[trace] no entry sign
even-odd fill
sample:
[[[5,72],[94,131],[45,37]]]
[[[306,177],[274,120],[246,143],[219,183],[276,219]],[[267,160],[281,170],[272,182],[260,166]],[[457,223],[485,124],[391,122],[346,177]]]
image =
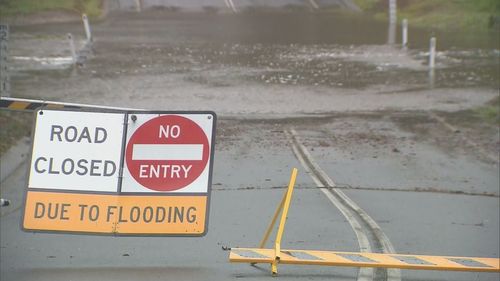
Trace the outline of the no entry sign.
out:
[[[128,140],[125,154],[126,165],[130,176],[125,178],[127,183],[123,191],[129,192],[146,191],[168,191],[191,192],[206,192],[208,176],[206,172],[211,151],[209,138],[211,137],[212,115],[201,115],[194,118],[181,115],[163,115],[159,116],[149,115],[144,115],[134,121],[128,131]]]
[[[33,146],[23,222],[23,229],[30,231],[40,231],[124,235],[199,236],[206,234],[208,224],[209,200],[213,161],[216,115],[212,112],[83,112],[56,110],[45,110],[36,112],[36,124],[33,136]]]

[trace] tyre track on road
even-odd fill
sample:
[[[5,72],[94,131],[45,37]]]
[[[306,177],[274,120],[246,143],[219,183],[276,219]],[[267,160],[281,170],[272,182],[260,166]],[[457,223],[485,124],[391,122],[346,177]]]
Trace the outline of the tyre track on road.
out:
[[[385,253],[396,253],[393,245],[377,223],[360,207],[345,194],[340,190],[336,189],[336,184],[321,168],[316,162],[306,148],[300,141],[297,133],[294,128],[284,131],[290,141],[294,154],[317,186],[325,195],[340,211],[348,221],[356,235],[361,252],[368,252],[372,251],[372,246],[378,251]],[[401,271],[397,269],[384,269],[360,268],[357,281],[379,280],[396,281],[401,281]]]

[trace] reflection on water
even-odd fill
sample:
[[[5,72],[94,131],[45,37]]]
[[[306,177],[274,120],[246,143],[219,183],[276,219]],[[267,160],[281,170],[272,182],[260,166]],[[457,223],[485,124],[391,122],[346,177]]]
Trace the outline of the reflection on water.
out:
[[[371,20],[367,17],[326,12],[253,12],[215,15],[205,14],[186,14],[161,11],[139,13],[111,15],[105,23],[94,25],[97,51],[105,49],[114,51],[101,54],[93,64],[100,66],[101,75],[115,75],[130,74],[147,71],[151,73],[185,73],[193,83],[211,83],[215,85],[225,85],[232,81],[242,80],[268,84],[361,88],[381,84],[398,84],[410,87],[427,87],[430,81],[433,87],[498,87],[500,53],[496,39],[491,34],[473,35],[462,34],[434,33],[438,40],[435,74],[429,75],[427,64],[430,31],[411,28],[410,21],[408,51],[393,43],[400,42],[400,24],[391,26],[388,39],[388,23]],[[59,34],[65,34],[81,26],[63,25],[43,27]],[[36,32],[40,27],[26,27],[25,31]]]
[[[391,45],[396,44],[396,35],[397,27],[395,22],[388,24],[388,33],[387,38],[388,36],[387,44]]]
[[[93,64],[100,65],[100,75],[120,75],[146,72],[160,74],[186,74],[190,82],[219,86],[241,80],[267,84],[322,86],[326,87],[363,88],[372,85],[404,85],[408,87],[426,87],[429,83],[428,64],[428,52],[413,50],[407,51],[383,45],[352,45],[348,46],[332,44],[313,45],[293,44],[260,44],[173,43],[166,45],[138,45],[132,46],[112,45],[115,54],[107,54]],[[438,52],[434,87],[474,87],[478,86],[493,87],[498,86],[498,65],[491,59],[500,57],[497,52],[480,50],[469,51],[459,50]],[[117,58],[117,53],[127,58]]]
[[[431,88],[431,89],[435,87],[435,68],[430,68],[429,71],[429,88]]]

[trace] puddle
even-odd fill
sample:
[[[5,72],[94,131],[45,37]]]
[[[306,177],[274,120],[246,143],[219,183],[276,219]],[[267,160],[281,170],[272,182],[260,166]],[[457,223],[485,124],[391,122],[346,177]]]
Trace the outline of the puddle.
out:
[[[65,69],[69,67],[73,64],[73,57],[34,57],[16,56],[12,56],[11,61],[10,68],[15,71],[35,70],[56,69]]]

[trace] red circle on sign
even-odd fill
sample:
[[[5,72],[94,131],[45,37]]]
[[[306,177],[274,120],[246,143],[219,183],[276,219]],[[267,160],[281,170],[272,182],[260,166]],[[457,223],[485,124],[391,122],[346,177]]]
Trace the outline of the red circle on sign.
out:
[[[190,119],[177,115],[164,115],[152,119],[140,126],[132,135],[128,142],[126,150],[126,162],[130,173],[137,182],[146,188],[157,191],[173,191],[183,188],[187,186],[197,179],[204,170],[208,162],[210,150],[207,136],[200,126]]]

